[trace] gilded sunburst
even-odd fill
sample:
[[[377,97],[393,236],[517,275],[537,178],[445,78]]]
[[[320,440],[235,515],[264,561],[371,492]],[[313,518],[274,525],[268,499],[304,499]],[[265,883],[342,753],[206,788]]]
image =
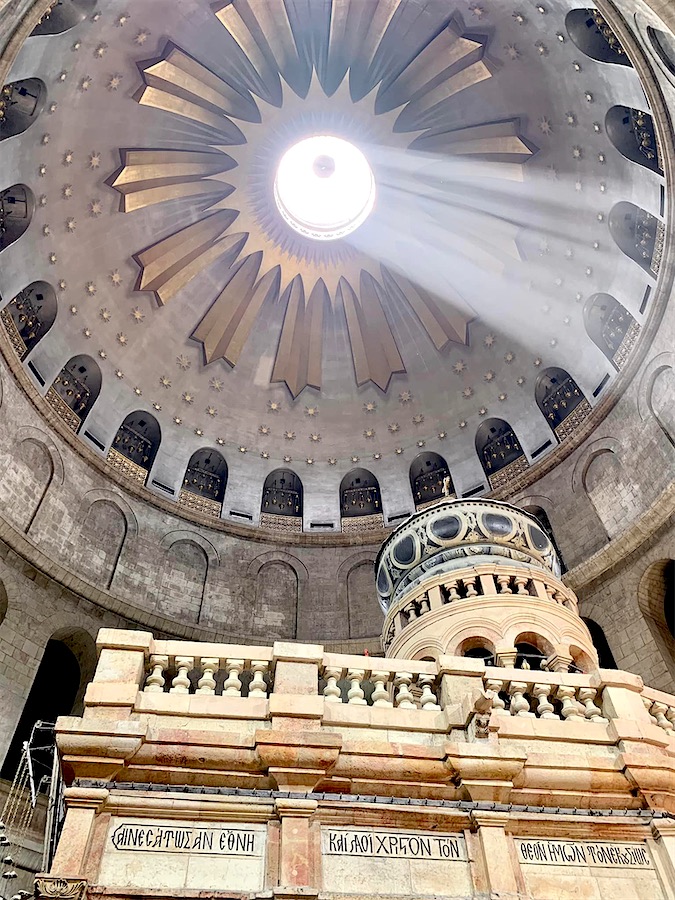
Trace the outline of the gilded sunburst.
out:
[[[485,57],[486,39],[463,34],[462,23],[450,16],[429,34],[418,34],[418,47],[401,40],[408,21],[403,0],[334,0],[303,17],[294,3],[269,4],[266,0],[233,0],[213,7],[235,62],[218,75],[171,42],[158,58],[139,65],[143,83],[135,101],[182,117],[194,125],[194,148],[121,150],[122,166],[109,182],[120,194],[123,213],[181,198],[199,203],[199,216],[175,233],[140,251],[135,258],[141,270],[137,288],[154,293],[161,306],[180,294],[198,273],[220,259],[231,267],[228,279],[191,336],[202,344],[206,364],[221,358],[235,367],[266,302],[282,305],[283,321],[270,380],[285,383],[294,398],[307,386],[321,389],[323,336],[330,316],[345,316],[357,385],[371,381],[385,392],[394,373],[405,373],[405,347],[400,347],[386,314],[391,303],[408,303],[439,352],[450,342],[466,344],[473,313],[450,283],[432,294],[362,248],[373,243],[352,240],[312,241],[290,228],[275,206],[272,183],[280,157],[291,144],[309,135],[326,133],[349,140],[367,153],[377,186],[386,182],[377,167],[385,149],[408,153],[412,172],[427,165],[431,153],[495,162],[507,178],[537,150],[520,135],[518,118],[459,128],[452,124],[452,97],[492,76]],[[389,214],[386,203],[377,203],[363,229],[378,230],[378,215]],[[401,46],[407,46],[410,58],[401,59]],[[407,223],[401,223],[401,240],[405,240]]]

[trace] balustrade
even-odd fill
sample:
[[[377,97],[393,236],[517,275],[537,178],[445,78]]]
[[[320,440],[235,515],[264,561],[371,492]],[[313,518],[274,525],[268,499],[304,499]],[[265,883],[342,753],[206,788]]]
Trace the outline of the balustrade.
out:
[[[408,624],[440,606],[481,597],[498,599],[505,596],[528,597],[544,602],[555,603],[575,613],[579,612],[575,595],[544,570],[515,571],[511,573],[495,566],[477,566],[470,572],[448,573],[441,577],[433,587],[426,586],[417,593],[408,594],[400,601],[392,605],[387,614],[384,631],[385,635],[384,645],[387,649],[394,639]]]
[[[190,694],[219,695],[227,697],[243,697],[267,699],[270,659],[241,658],[241,656],[217,655],[194,656],[172,653],[150,655],[148,672],[143,689],[144,693]],[[229,645],[203,645],[204,649],[214,647],[227,651]],[[259,648],[260,657],[270,654],[266,648]],[[235,652],[248,648],[232,647]],[[199,648],[199,645],[189,644],[190,649]],[[177,642],[165,642],[178,646]]]
[[[328,654],[324,665],[320,671],[320,681],[326,682],[321,692],[328,703],[344,703],[348,705],[427,710],[441,710],[438,701],[440,682],[436,664],[430,663],[406,661],[409,671],[401,671],[395,668],[387,668],[387,662],[400,662],[377,658],[372,661],[377,667],[357,667],[351,664],[354,659],[361,659],[364,664],[370,662],[368,657],[361,658]],[[343,691],[339,682],[346,686]]]
[[[671,737],[675,737],[675,697],[653,689],[645,687],[642,693],[642,701],[654,724],[661,728]]]
[[[492,699],[492,709],[498,715],[505,715],[581,722],[586,720],[598,723],[606,723],[601,708],[596,704],[599,694],[597,687],[579,684],[580,676],[574,676],[575,684],[561,684],[555,673],[517,669],[497,669],[487,666],[484,681],[485,690]]]

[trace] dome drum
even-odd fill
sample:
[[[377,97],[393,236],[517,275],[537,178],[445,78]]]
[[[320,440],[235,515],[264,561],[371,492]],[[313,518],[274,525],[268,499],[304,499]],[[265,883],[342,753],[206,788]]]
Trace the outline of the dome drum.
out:
[[[392,605],[441,567],[444,572],[465,567],[469,558],[475,562],[478,557],[529,565],[548,570],[558,579],[560,572],[560,562],[552,543],[535,518],[507,504],[490,500],[450,500],[413,515],[390,536],[380,551],[376,563],[376,580],[380,604],[386,613]]]

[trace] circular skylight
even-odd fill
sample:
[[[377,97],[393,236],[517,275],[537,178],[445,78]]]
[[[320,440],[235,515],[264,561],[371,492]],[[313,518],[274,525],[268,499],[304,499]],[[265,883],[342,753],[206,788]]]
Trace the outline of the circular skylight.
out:
[[[370,167],[363,153],[351,143],[335,136],[315,135],[298,142],[285,152],[278,166],[274,184],[275,201],[282,216],[294,230],[306,237],[317,240],[333,240],[347,236],[361,225],[373,208],[375,197],[375,181]]]

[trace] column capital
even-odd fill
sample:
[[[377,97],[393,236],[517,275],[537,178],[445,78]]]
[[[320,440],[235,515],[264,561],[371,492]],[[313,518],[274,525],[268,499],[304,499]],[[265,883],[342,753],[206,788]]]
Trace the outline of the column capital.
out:
[[[58,900],[86,900],[87,879],[57,876],[40,873],[35,877],[35,897],[39,899],[44,898],[58,898]]]
[[[493,827],[506,828],[510,820],[510,816],[508,812],[504,811],[486,810],[481,810],[475,809],[470,812],[470,817],[473,824],[477,827]]]
[[[105,788],[92,788],[70,787],[65,789],[64,793],[64,797],[66,804],[69,808],[89,808],[98,811],[104,806],[109,796],[109,790]]]
[[[310,798],[275,798],[275,810],[280,817],[295,817],[308,818],[312,816],[318,807],[318,801]]]

